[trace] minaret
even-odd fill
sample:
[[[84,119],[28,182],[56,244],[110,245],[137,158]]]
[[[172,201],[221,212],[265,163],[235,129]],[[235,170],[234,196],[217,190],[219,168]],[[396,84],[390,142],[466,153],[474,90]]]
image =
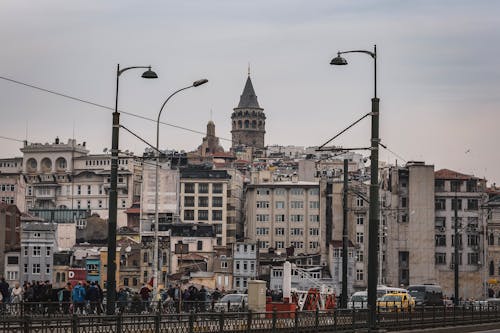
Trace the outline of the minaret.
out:
[[[234,148],[242,145],[260,149],[264,148],[265,122],[266,117],[263,111],[264,109],[260,107],[253,86],[249,72],[238,106],[234,109],[231,117],[232,121],[232,147]]]

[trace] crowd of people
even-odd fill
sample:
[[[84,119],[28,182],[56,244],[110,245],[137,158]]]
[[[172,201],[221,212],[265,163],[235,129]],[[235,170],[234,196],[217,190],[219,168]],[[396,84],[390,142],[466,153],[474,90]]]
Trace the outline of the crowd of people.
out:
[[[49,281],[42,282],[38,281],[30,283],[26,282],[21,286],[17,283],[11,287],[4,279],[0,278],[0,309],[2,314],[8,313],[13,314],[29,313],[38,314],[52,314],[57,313],[68,314],[72,313],[79,314],[100,314],[105,312],[104,294],[98,282],[81,281],[74,285],[69,282],[62,288],[53,288]],[[224,294],[216,288],[210,292],[203,286],[197,287],[193,285],[183,288],[178,285],[172,286],[160,291],[157,299],[153,299],[151,285],[145,284],[137,291],[133,291],[128,288],[120,287],[116,295],[116,310],[121,313],[146,313],[159,310],[175,313],[192,311],[203,312],[212,310],[214,305]]]

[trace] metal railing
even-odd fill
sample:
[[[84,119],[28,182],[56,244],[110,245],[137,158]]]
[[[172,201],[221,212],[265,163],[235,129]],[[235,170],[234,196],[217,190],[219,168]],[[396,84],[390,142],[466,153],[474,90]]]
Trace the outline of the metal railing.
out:
[[[50,315],[24,312],[19,314],[3,312],[0,318],[0,332],[23,333],[35,331],[47,333],[77,332],[94,333],[134,333],[138,332],[199,333],[233,332],[246,333],[276,333],[280,332],[293,333],[311,333],[341,331],[352,331],[368,327],[368,309],[342,309],[319,311],[271,312],[200,312],[194,309],[189,312],[168,313],[144,309],[141,313],[133,313],[119,312],[114,315],[75,313],[71,314],[61,313],[54,313]],[[500,322],[500,307],[479,304],[479,306],[435,307],[419,307],[406,311],[398,307],[377,312],[378,327],[393,330],[410,329],[492,323]],[[35,303],[26,305],[49,309],[49,304]]]

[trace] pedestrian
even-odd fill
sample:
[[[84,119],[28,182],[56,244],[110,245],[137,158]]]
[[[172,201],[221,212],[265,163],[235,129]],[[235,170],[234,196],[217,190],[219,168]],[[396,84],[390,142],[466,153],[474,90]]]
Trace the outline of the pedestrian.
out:
[[[84,307],[85,303],[86,293],[81,281],[73,288],[72,293],[72,299],[74,307],[74,311],[76,312],[80,312],[82,315],[84,312]]]
[[[91,282],[91,283],[86,293],[88,302],[90,303],[90,312],[93,314],[97,313],[98,304],[99,300],[99,291],[97,287],[95,282]]]
[[[9,285],[6,281],[4,277],[3,276],[0,280],[0,292],[2,296],[2,300],[3,304],[9,303],[10,298],[9,289]]]
[[[149,300],[151,291],[150,290],[147,284],[144,284],[139,293],[142,301],[143,303],[143,307],[144,311],[148,312],[149,310]]]

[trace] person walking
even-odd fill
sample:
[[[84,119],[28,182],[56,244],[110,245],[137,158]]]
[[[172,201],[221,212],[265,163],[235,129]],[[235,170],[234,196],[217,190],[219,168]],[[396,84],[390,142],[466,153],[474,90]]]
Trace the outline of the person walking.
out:
[[[79,312],[82,314],[84,313],[84,309],[86,294],[84,287],[82,286],[82,282],[78,282],[78,284],[73,288],[72,295],[72,302],[73,300],[74,308],[75,312]]]

